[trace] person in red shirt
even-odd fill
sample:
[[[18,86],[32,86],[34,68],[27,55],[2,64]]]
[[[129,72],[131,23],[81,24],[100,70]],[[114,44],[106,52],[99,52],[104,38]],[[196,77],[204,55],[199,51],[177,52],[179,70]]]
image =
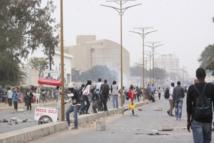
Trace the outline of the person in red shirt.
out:
[[[136,95],[135,90],[133,85],[131,85],[128,92],[128,96],[131,102],[130,104],[132,105],[130,105],[132,108],[131,107],[132,113],[133,117],[134,115],[134,100]]]

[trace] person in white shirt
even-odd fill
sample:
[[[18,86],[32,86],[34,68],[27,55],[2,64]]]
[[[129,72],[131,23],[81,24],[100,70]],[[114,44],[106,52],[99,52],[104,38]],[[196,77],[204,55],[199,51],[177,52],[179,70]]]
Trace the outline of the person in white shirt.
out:
[[[99,97],[100,92],[100,88],[102,84],[102,79],[100,78],[99,77],[98,81],[95,86],[95,92]]]
[[[103,109],[101,101],[100,90],[101,86],[103,83],[101,78],[98,78],[98,81],[95,86],[95,91],[94,95],[95,93],[94,99],[95,99],[93,107],[95,112],[97,111],[95,111],[96,109],[95,108],[99,109],[98,110],[98,111],[102,111]]]
[[[8,99],[8,105],[11,106],[12,106],[12,97],[13,93],[10,87],[8,87],[7,95]]]
[[[113,83],[111,87],[111,91],[112,97],[113,108],[118,108],[118,86],[116,82],[117,81],[113,81]]]
[[[174,81],[173,83],[172,81],[171,86],[169,90],[169,104],[170,106],[168,111],[167,112],[169,116],[173,116],[172,112],[173,112],[174,105],[173,100],[173,95],[174,85]]]

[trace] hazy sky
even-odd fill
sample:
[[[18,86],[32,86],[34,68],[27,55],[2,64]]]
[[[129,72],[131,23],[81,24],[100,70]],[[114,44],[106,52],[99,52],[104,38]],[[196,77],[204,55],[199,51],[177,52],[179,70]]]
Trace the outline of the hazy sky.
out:
[[[181,67],[186,67],[189,73],[193,74],[198,65],[198,60],[203,49],[209,44],[214,43],[214,24],[211,19],[214,15],[214,0],[139,0],[127,3],[127,5],[140,2],[143,5],[129,9],[125,14],[123,18],[124,43],[124,47],[129,50],[131,57],[131,64],[138,62],[141,58],[141,40],[139,36],[129,32],[133,27],[146,26],[152,26],[159,31],[150,35],[145,39],[148,41],[162,41],[165,45],[158,48],[156,53],[163,54],[172,53],[179,57]],[[103,0],[64,0],[64,30],[65,44],[66,46],[75,45],[75,40],[77,35],[96,35],[98,39],[109,39],[119,43],[120,36],[119,33],[119,16],[113,9],[102,7],[100,4],[114,5],[114,3],[107,3]],[[59,18],[59,8],[60,0],[56,0],[57,9],[56,10],[57,21]]]

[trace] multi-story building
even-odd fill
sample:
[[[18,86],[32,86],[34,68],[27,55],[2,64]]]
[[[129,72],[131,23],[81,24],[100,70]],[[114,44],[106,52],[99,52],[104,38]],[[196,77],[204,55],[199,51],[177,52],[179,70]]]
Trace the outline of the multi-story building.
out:
[[[155,67],[157,67],[163,69],[167,72],[169,73],[173,73],[177,71],[178,70],[180,66],[179,65],[179,60],[175,55],[171,54],[165,54],[158,56],[155,60]]]
[[[158,56],[155,60],[155,67],[157,67],[163,69],[169,74],[169,78],[172,80],[177,80],[184,81],[188,79],[189,78],[188,73],[184,67],[181,68],[179,62],[179,57],[178,59],[175,55],[171,54],[166,54]]]
[[[76,42],[77,42],[75,46],[66,47],[65,51],[73,56],[73,67],[81,72],[87,71],[88,70],[94,66],[100,65],[104,65],[113,70],[119,73],[120,73],[120,45],[117,43],[113,41],[104,39],[102,40],[96,40],[96,36],[90,35],[85,35],[81,36],[77,36]],[[123,71],[124,75],[129,76],[129,68],[130,64],[129,53],[124,47],[123,49]]]

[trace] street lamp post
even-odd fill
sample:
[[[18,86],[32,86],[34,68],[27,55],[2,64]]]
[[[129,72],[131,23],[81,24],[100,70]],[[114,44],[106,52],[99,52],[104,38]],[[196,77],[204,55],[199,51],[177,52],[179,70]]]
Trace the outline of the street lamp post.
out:
[[[154,60],[155,56],[155,49],[158,47],[162,46],[164,44],[160,44],[160,42],[151,42],[150,45],[146,45],[146,46],[151,48],[152,52],[152,70],[153,68],[152,72],[153,82],[152,83],[154,84],[155,73],[154,69],[155,65],[155,58]]]
[[[61,88],[62,92],[61,90],[61,121],[64,121],[65,117],[64,114],[65,110],[64,103],[64,34],[63,19],[63,0],[60,0],[60,40],[61,56],[61,84],[62,82]]]
[[[120,18],[120,71],[121,87],[121,105],[122,107],[124,103],[123,102],[122,96],[123,92],[123,20],[122,22],[123,18],[123,15],[127,9],[140,5],[141,5],[140,3],[132,5],[131,5],[124,7],[124,6],[127,2],[134,1],[136,0],[108,0],[105,2],[113,2],[120,6],[118,7],[107,5],[101,4],[101,6],[102,6],[114,9],[119,14]]]
[[[142,38],[142,87],[144,90],[145,86],[145,71],[144,73],[145,65],[145,57],[144,48],[145,50],[144,46],[145,48],[144,42],[145,44],[145,38],[148,34],[158,31],[156,30],[148,31],[146,30],[153,29],[152,27],[140,27],[136,28],[133,28],[138,30],[141,32],[133,31],[129,31],[138,35]]]
[[[146,51],[145,54],[147,57],[147,64],[145,64],[149,67],[147,68],[149,73],[148,72],[149,82],[151,81],[151,76],[152,62],[152,52],[150,51]],[[146,61],[146,60],[145,59],[145,61]]]

